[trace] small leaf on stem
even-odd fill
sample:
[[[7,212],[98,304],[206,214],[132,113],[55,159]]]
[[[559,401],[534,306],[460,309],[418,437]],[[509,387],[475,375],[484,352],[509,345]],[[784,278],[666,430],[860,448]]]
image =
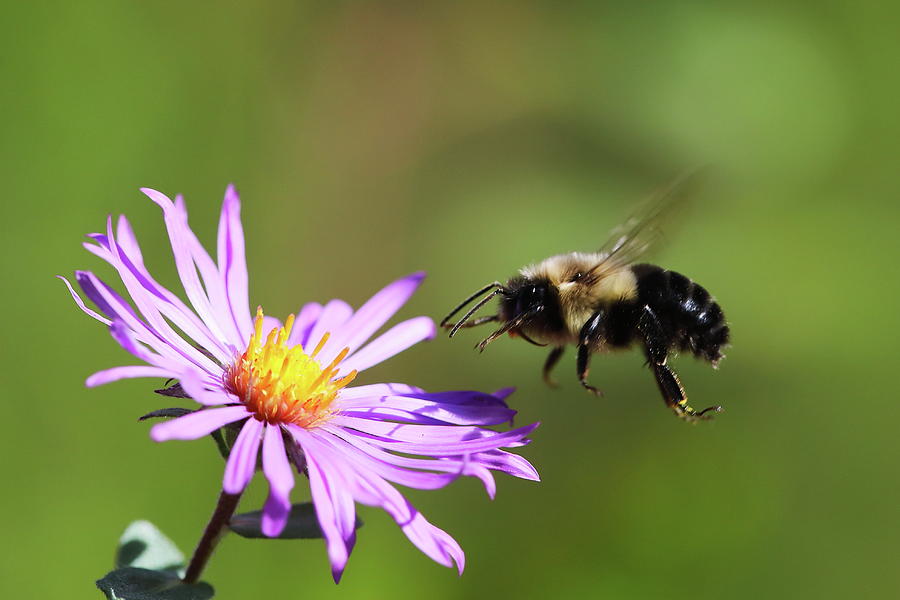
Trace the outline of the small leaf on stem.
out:
[[[126,567],[111,572],[96,582],[97,587],[104,593],[109,600],[207,600],[213,597],[214,593],[212,586],[203,582],[189,584],[183,583],[175,571],[158,571],[140,568]]]
[[[233,516],[229,523],[229,528],[235,533],[246,538],[283,539],[316,539],[324,537],[315,514],[314,505],[309,502],[292,505],[289,517],[286,526],[280,535],[274,538],[270,538],[262,533],[262,511],[254,511]],[[355,527],[358,529],[363,524],[357,515]]]
[[[176,383],[168,387],[163,388],[154,390],[158,394],[170,397],[181,398],[190,398],[190,397],[181,386],[180,382],[176,382]]]
[[[116,568],[96,582],[97,587],[111,600],[207,600],[213,597],[213,588],[206,583],[185,584],[180,577],[185,558],[172,541],[150,522],[141,520],[131,523],[120,538],[115,560]]]
[[[139,417],[139,421],[141,421],[153,418],[177,418],[196,411],[184,408],[174,407],[172,408],[167,408],[156,410]]]
[[[134,567],[155,570],[176,570],[184,565],[185,558],[172,541],[149,521],[140,520],[132,523],[128,526],[119,541],[119,546],[117,550],[115,564],[116,568],[127,567]]]

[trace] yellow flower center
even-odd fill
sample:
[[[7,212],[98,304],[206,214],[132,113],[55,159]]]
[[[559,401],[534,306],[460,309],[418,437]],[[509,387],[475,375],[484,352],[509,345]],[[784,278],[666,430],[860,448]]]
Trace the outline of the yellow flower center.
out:
[[[323,369],[316,358],[329,337],[328,333],[324,334],[311,354],[307,354],[300,345],[288,347],[287,341],[294,323],[294,315],[288,316],[283,327],[273,329],[263,341],[263,311],[258,307],[253,334],[245,351],[225,373],[225,384],[258,419],[273,424],[293,424],[310,429],[325,420],[332,414],[330,406],[340,390],[351,382],[357,374],[355,370],[342,377],[335,379],[339,364],[350,350],[345,348]]]

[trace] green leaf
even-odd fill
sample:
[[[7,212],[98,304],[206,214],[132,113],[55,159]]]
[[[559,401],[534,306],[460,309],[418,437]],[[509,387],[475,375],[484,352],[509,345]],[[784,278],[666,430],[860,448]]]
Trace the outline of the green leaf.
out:
[[[184,565],[185,558],[172,541],[150,522],[139,519],[128,526],[119,541],[115,564],[116,568],[133,567],[161,571],[178,569]]]
[[[219,429],[214,431],[210,434],[216,444],[218,450],[223,459],[227,460],[230,453],[230,445],[226,441],[225,437],[223,434],[223,429]]]
[[[177,382],[171,386],[160,389],[154,390],[158,394],[170,397],[181,398],[191,398],[183,389],[180,383]]]
[[[117,568],[96,582],[97,587],[111,600],[207,600],[213,597],[213,588],[207,583],[186,584],[181,579],[181,569],[185,562],[185,558],[172,541],[150,522],[141,520],[130,524],[120,538],[115,561]]]
[[[143,421],[152,418],[177,418],[196,411],[184,408],[174,407],[172,408],[165,408],[156,410],[139,417],[139,421]]]
[[[96,582],[97,587],[103,592],[109,600],[207,600],[213,597],[214,593],[212,586],[203,582],[192,584],[183,583],[175,571],[158,571],[140,568],[126,567],[111,572]]]
[[[275,538],[269,538],[263,534],[261,525],[262,511],[254,511],[233,516],[229,523],[229,528],[235,533],[246,538],[283,539],[313,539],[322,538],[323,534],[318,522],[313,504],[309,502],[292,505],[288,521],[282,533]],[[361,527],[363,523],[357,515],[356,528]]]

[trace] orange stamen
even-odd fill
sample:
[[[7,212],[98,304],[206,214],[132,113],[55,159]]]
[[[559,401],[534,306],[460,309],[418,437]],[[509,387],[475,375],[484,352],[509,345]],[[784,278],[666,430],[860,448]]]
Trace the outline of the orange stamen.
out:
[[[340,390],[353,381],[357,374],[355,370],[336,379],[340,364],[349,352],[349,348],[343,348],[327,367],[322,368],[316,358],[330,337],[328,332],[321,337],[312,353],[308,355],[300,345],[288,347],[287,342],[295,320],[294,315],[288,316],[283,327],[270,331],[263,342],[263,313],[260,306],[257,311],[252,335],[246,349],[225,373],[225,386],[239,398],[258,419],[274,424],[293,424],[306,428],[314,427],[334,414],[330,407]]]

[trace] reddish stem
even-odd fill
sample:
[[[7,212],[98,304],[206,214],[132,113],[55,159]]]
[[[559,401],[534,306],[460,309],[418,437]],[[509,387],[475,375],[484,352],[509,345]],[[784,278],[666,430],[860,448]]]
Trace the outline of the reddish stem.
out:
[[[183,579],[184,583],[196,583],[200,575],[211,557],[213,552],[226,530],[226,526],[237,508],[241,494],[228,494],[223,491],[220,495],[217,505],[195,550]]]

